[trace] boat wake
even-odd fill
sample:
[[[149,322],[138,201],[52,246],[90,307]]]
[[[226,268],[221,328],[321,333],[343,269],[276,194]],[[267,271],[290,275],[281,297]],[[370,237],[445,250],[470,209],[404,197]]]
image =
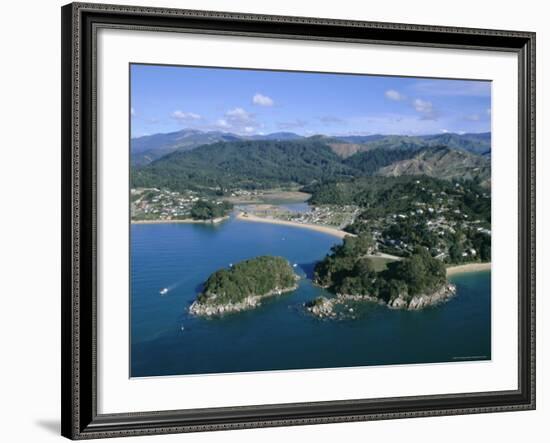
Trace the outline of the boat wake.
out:
[[[167,293],[173,290],[178,286],[182,283],[181,282],[177,282],[167,287],[165,287],[159,290],[159,295],[163,296],[169,294]]]

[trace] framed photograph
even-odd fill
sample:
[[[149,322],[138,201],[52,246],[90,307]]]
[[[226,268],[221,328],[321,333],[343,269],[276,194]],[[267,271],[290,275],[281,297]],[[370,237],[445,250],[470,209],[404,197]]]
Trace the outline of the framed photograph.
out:
[[[77,439],[535,409],[535,34],[523,32],[75,3],[62,7],[62,435]]]

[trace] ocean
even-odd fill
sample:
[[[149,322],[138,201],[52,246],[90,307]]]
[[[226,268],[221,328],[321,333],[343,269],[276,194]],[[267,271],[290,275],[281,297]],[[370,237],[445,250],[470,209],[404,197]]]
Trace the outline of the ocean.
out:
[[[131,224],[131,257],[130,332],[131,340],[130,377],[199,374],[403,364],[421,364],[491,359],[491,286],[490,271],[454,275],[449,279],[457,285],[457,295],[447,303],[420,311],[393,310],[373,303],[352,304],[355,318],[324,320],[312,317],[304,311],[303,304],[319,295],[331,296],[324,290],[313,285],[310,279],[315,262],[321,260],[340,239],[330,235],[306,229],[280,225],[240,221],[233,218],[219,225],[195,224]],[[211,273],[230,264],[260,255],[279,255],[288,259],[302,279],[297,290],[265,301],[255,310],[209,319],[190,316],[186,311],[200,290],[202,284]],[[166,294],[160,295],[161,288],[169,288]]]

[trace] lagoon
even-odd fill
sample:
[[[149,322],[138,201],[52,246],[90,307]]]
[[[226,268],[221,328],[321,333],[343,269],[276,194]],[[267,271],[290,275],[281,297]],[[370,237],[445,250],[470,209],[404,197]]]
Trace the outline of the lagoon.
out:
[[[220,225],[186,224],[149,224],[131,225],[131,341],[130,376],[134,377],[342,367],[378,365],[448,362],[470,360],[486,360],[491,358],[491,284],[489,271],[455,275],[450,278],[457,286],[457,296],[445,304],[420,311],[400,311],[369,303],[354,305],[355,319],[321,320],[304,313],[303,303],[319,295],[331,295],[322,289],[314,286],[309,278],[315,262],[322,259],[342,239],[319,232],[282,225],[245,222],[232,218]],[[215,270],[257,255],[280,255],[297,264],[295,269],[302,277],[297,291],[267,300],[257,309],[213,319],[193,317],[186,312],[206,278]],[[159,291],[166,287],[169,291],[162,296]]]

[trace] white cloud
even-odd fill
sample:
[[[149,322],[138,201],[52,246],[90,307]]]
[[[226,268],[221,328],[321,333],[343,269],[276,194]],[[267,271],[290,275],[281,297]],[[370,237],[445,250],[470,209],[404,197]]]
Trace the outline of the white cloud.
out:
[[[443,133],[447,133],[450,132],[446,129],[441,129],[439,130]]]
[[[242,108],[238,107],[229,110],[220,118],[216,122],[216,127],[226,130],[230,130],[236,133],[253,133],[262,125],[257,122],[254,114],[248,112]]]
[[[437,120],[437,113],[434,108],[432,102],[423,100],[418,98],[413,100],[412,104],[416,111],[420,113],[423,120]]]
[[[273,99],[260,93],[256,93],[253,97],[252,100],[253,104],[266,107],[269,107],[274,105],[274,103]]]
[[[226,111],[225,119],[230,125],[241,129],[247,126],[256,126],[256,123],[254,115],[239,107]]]
[[[233,109],[226,112],[226,117],[230,120],[232,120],[236,122],[246,122],[251,120],[252,118],[251,114],[244,110],[243,108],[238,107]]]
[[[131,107],[130,112],[131,116],[135,116],[136,115],[135,110],[133,107]]]
[[[229,128],[230,126],[226,119],[218,119],[216,123],[216,125],[222,128]]]
[[[433,110],[433,106],[431,102],[422,100],[420,99],[415,99],[413,103],[414,106],[416,111],[423,113],[427,112],[431,112]]]
[[[486,111],[487,115],[490,116],[491,116],[491,108],[487,108]]]
[[[385,91],[385,97],[390,100],[397,101],[402,101],[406,100],[406,96],[395,90],[390,90],[392,89]]]
[[[186,122],[196,120],[200,120],[201,116],[198,114],[191,112],[184,112],[179,110],[175,110],[171,115],[171,117],[179,121],[184,121]]]

